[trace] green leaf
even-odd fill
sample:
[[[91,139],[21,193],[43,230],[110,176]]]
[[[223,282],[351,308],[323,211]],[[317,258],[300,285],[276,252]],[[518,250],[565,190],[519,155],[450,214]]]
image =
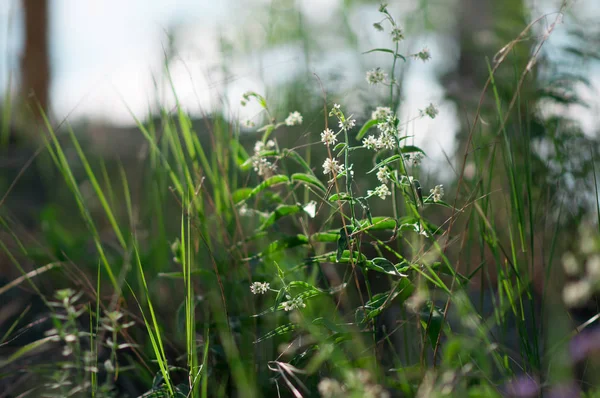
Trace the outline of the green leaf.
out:
[[[402,159],[402,155],[400,155],[396,154],[387,158],[380,162],[373,168],[369,171],[366,173],[369,174],[388,164],[400,159]]]
[[[423,150],[416,146],[408,145],[401,147],[401,152],[404,153],[410,153],[419,152],[426,156],[426,154]]]
[[[382,48],[377,48],[361,53],[364,54],[368,54],[374,52],[382,52],[389,53],[393,55],[395,54],[395,51],[391,50],[392,49]]]
[[[402,305],[412,294],[414,290],[414,286],[410,280],[406,278],[401,278],[394,288],[387,292],[373,295],[371,300],[370,300],[362,307],[358,308],[355,314],[355,318],[358,323],[364,323],[379,315],[386,308],[390,306],[393,302],[397,305]]]
[[[254,342],[256,344],[271,338],[281,335],[286,334],[293,331],[297,328],[297,325],[292,323],[287,323],[289,324],[282,325],[267,333],[258,339]]]
[[[335,242],[340,238],[340,234],[337,232],[320,232],[311,235],[311,240],[317,242]]]
[[[340,236],[337,242],[336,262],[339,262],[341,259],[345,250],[348,248],[348,238],[346,234],[345,228],[341,228],[339,232]]]
[[[430,302],[420,311],[421,324],[428,336],[433,348],[435,346],[442,328],[443,318],[443,314],[442,310],[434,306]]]
[[[379,121],[373,119],[366,122],[359,131],[357,135],[356,136],[356,141],[360,141],[368,131],[371,128],[379,123]]]
[[[446,202],[440,200],[440,201],[435,202],[432,198],[429,198],[423,201],[426,204],[433,204],[443,206],[451,209],[452,207],[451,205]]]
[[[326,188],[325,186],[316,176],[302,173],[296,173],[291,176],[291,181],[294,182],[298,182],[298,181],[306,183],[310,185],[312,185],[318,188],[323,192],[326,192]]]
[[[407,271],[410,267],[407,265],[401,266],[405,263],[402,263],[395,265],[392,262],[385,258],[378,257],[364,263],[366,267],[374,271],[396,276],[402,276],[401,273]]]
[[[0,368],[4,367],[4,366],[8,365],[21,357],[27,354],[27,353],[40,347],[47,343],[52,341],[53,336],[48,336],[25,345],[21,347],[17,350],[5,360],[0,363]]]
[[[346,147],[346,143],[344,142],[340,142],[334,147],[333,152],[341,151],[342,150]]]
[[[402,60],[406,61],[406,59],[403,55],[395,53],[393,50],[385,48],[377,48],[370,50],[362,53],[362,54],[366,54],[374,52],[383,52],[388,53],[393,55],[394,57],[404,59]]]
[[[361,220],[359,224],[362,230],[363,227],[366,230],[375,231],[390,230],[394,230],[396,227],[396,222],[393,218],[381,216],[373,217],[372,216],[372,220]]]
[[[233,202],[237,204],[243,201],[249,197],[250,197],[253,188],[240,188],[233,193],[232,198]]]
[[[300,235],[290,236],[275,241],[270,244],[267,248],[257,255],[257,257],[264,257],[276,252],[287,249],[303,245],[310,243],[308,239],[305,235],[298,234]]]
[[[302,207],[298,205],[281,205],[276,208],[274,212],[270,213],[269,217],[265,220],[258,230],[263,231],[273,224],[278,220],[283,217],[294,214],[302,210]]]
[[[271,124],[272,125],[265,126],[266,128],[262,138],[263,142],[266,142],[273,131],[274,131],[275,127],[275,126]],[[266,108],[266,103],[264,107]],[[257,130],[260,131],[261,131],[261,129]]]
[[[345,201],[349,201],[353,202],[355,201],[351,196],[344,192],[337,194],[337,193],[330,196],[328,200],[331,202],[335,202],[339,200]]]
[[[383,311],[383,304],[387,301],[389,296],[390,296],[391,292],[386,292],[373,295],[371,299],[362,307],[357,308],[355,315],[355,319],[358,324],[364,324],[378,315]],[[388,300],[391,302],[393,299]]]
[[[233,198],[235,203],[238,203],[244,200],[246,200],[256,195],[262,191],[270,187],[283,183],[289,182],[289,178],[284,175],[275,175],[270,177],[248,192],[245,190],[249,188],[243,188],[237,191],[234,194]],[[236,198],[240,200],[235,201]]]
[[[284,157],[289,157],[304,168],[309,174],[313,174],[312,170],[308,164],[301,155],[299,155],[296,151],[287,149],[283,150],[283,152]]]
[[[337,261],[337,252],[330,252],[321,256],[315,257],[312,258],[312,261],[321,262],[333,262],[346,263],[350,263],[350,250],[344,250],[339,261]],[[365,255],[354,250],[352,254],[352,259],[354,263],[362,263],[368,260]]]

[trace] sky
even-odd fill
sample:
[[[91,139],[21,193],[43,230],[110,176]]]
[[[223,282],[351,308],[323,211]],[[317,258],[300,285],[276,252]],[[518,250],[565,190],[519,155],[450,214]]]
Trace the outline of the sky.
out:
[[[227,0],[108,0],[96,1],[50,0],[50,42],[52,73],[51,101],[56,119],[60,120],[67,115],[73,120],[80,119],[102,120],[119,125],[133,125],[132,112],[141,119],[158,103],[170,108],[176,101],[162,73],[169,34],[175,28],[180,39],[170,71],[177,98],[187,111],[195,115],[225,106],[229,113],[243,119],[256,117],[260,110],[255,106],[240,108],[239,99],[246,90],[264,91],[266,86],[285,82],[301,71],[302,49],[292,44],[272,50],[232,57],[227,76],[220,67],[222,58],[219,42],[221,37],[239,37],[240,27],[250,28],[249,41],[261,39],[261,31],[265,29],[255,11],[247,4],[266,5],[266,0]],[[406,127],[417,137],[416,144],[421,145],[432,158],[444,163],[443,152],[452,153],[454,149],[454,136],[459,126],[455,104],[443,101],[444,91],[435,76],[452,56],[452,49],[444,37],[430,35],[417,37],[414,41],[416,49],[427,45],[433,56],[431,62],[408,69],[403,94],[406,100],[401,111],[402,118],[407,121],[430,103],[436,104],[441,111],[436,120],[420,119]],[[16,70],[23,36],[19,0],[0,0],[0,92],[5,92],[10,70]],[[347,58],[342,73],[349,83],[364,82],[365,67],[333,43],[322,59],[313,62],[315,71],[319,73]],[[298,2],[308,22],[327,27],[336,17],[340,0],[303,0]],[[592,109],[571,109],[567,111],[580,119],[587,130],[592,131],[598,124],[598,106],[597,93],[600,88],[600,73],[596,70],[590,72],[596,91],[581,91],[594,104]],[[377,43],[376,33],[370,25],[379,18],[376,8],[359,6],[349,17],[354,26],[366,26],[358,32],[360,42]],[[557,9],[546,1],[532,1],[533,7],[540,15]],[[594,0],[575,2],[579,12],[590,14],[598,11],[593,7]],[[400,15],[411,15],[410,2],[398,2],[404,4],[394,10]],[[335,44],[336,37],[326,38]]]

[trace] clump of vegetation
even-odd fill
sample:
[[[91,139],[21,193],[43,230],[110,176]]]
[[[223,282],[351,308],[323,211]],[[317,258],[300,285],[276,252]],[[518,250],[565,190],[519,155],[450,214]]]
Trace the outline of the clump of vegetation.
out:
[[[134,175],[120,164],[114,179],[109,177],[105,163],[89,159],[72,128],[61,137],[47,119],[46,156],[66,185],[82,222],[72,222],[67,228],[50,212],[44,232],[49,251],[36,251],[21,242],[8,217],[1,218],[18,254],[2,242],[2,248],[24,277],[0,293],[27,282],[48,310],[45,319],[23,326],[19,317],[0,340],[3,345],[35,328],[43,328],[44,336],[0,359],[4,375],[36,381],[36,385],[13,378],[23,396],[66,397],[118,397],[144,392],[142,397],[295,396],[348,397],[529,396],[580,392],[574,381],[580,365],[587,362],[598,349],[598,332],[589,332],[599,317],[595,300],[600,281],[600,249],[597,226],[583,226],[575,253],[561,246],[560,207],[547,207],[549,229],[539,231],[538,206],[546,206],[534,190],[533,170],[538,164],[525,144],[508,132],[509,114],[498,93],[494,72],[506,60],[505,51],[489,72],[488,86],[496,112],[497,147],[472,154],[468,146],[454,182],[449,187],[423,174],[421,162],[428,155],[415,144],[398,110],[401,103],[399,69],[412,62],[425,62],[435,55],[425,48],[413,54],[400,53],[401,43],[409,39],[384,4],[380,6],[376,31],[389,35],[390,47],[367,51],[387,55],[390,63],[365,72],[365,87],[385,87],[386,99],[370,107],[367,121],[350,114],[342,100],[331,101],[323,90],[321,107],[322,129],[316,134],[300,134],[308,119],[298,111],[277,112],[262,93],[245,92],[241,104],[259,103],[264,117],[229,125],[219,114],[212,115],[209,146],[179,105],[173,113],[163,112],[160,126],[135,120],[147,143],[142,172]],[[567,326],[546,332],[538,308],[562,303],[546,289],[556,280],[551,266],[557,250],[566,251],[561,260],[569,280],[562,288],[565,306],[588,309],[584,320],[573,330]],[[55,291],[53,300],[46,300],[48,287],[37,287],[40,277],[64,273],[75,286]],[[441,111],[432,103],[415,118],[436,118]],[[26,273],[22,260],[55,264]],[[548,258],[540,275],[538,257]],[[289,136],[300,136],[305,142],[292,141]]]

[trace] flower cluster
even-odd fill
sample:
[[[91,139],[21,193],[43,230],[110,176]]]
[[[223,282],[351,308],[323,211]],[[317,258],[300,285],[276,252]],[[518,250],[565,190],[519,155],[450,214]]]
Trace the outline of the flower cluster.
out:
[[[405,156],[406,160],[413,166],[419,166],[423,158],[423,154],[420,152],[412,152]]]
[[[375,85],[385,83],[387,78],[387,73],[382,70],[379,67],[366,72],[366,81],[371,85]]]
[[[438,109],[437,109],[433,103],[430,103],[425,109],[421,110],[420,111],[421,116],[428,116],[432,119],[436,119],[435,118],[439,113]]]
[[[332,130],[328,128],[321,133],[321,141],[326,145],[333,145],[337,142],[336,133]]]
[[[421,51],[417,53],[412,55],[414,57],[412,58],[423,60],[421,61],[425,62],[431,59],[431,55],[429,50],[426,47],[421,50]]]
[[[295,309],[301,308],[305,308],[306,306],[301,297],[297,296],[297,297],[292,298],[288,294],[288,297],[287,295],[288,301],[282,303],[283,307],[284,310],[289,312]]]
[[[355,125],[356,124],[356,120],[350,117],[347,119],[340,119],[339,122],[339,128],[343,129],[344,130],[348,130],[352,129]]]
[[[247,119],[242,122],[242,125],[247,128],[251,128],[255,127],[255,122],[249,119]]]
[[[336,175],[341,173],[344,169],[344,165],[339,163],[336,159],[327,158],[324,162],[322,168],[323,166],[323,174],[328,175],[328,174],[332,174]]]
[[[358,369],[345,372],[345,382],[343,383],[331,378],[325,378],[320,381],[318,385],[318,390],[322,398],[339,398],[351,396],[359,396],[367,398],[389,398],[390,394],[380,385],[375,383],[369,372],[363,369]]]
[[[443,185],[436,185],[432,190],[431,188],[430,192],[434,202],[439,202],[442,200],[444,193]]]
[[[392,112],[393,113],[389,107],[376,107],[375,111],[373,111],[371,115],[371,119],[376,120],[385,121],[388,117],[392,116]]]
[[[391,192],[387,186],[387,185],[383,184],[375,188],[375,190],[368,190],[367,193],[369,197],[375,195],[375,196],[379,196],[382,200],[385,200],[387,196],[391,195]]]
[[[329,114],[329,116],[334,116],[338,118],[339,124],[339,128],[347,131],[354,127],[356,123],[356,120],[352,118],[351,114],[347,119],[344,114],[341,110],[340,104],[334,104],[334,105]]]
[[[266,282],[254,282],[250,287],[251,292],[256,295],[257,294],[264,294],[268,292],[270,288],[270,284]]]
[[[387,166],[386,166],[379,168],[379,169],[377,173],[377,179],[383,184],[387,184],[389,181],[390,172]]]
[[[295,111],[289,114],[289,115],[285,120],[285,124],[288,126],[293,126],[302,124],[303,120],[302,116],[299,112]]]
[[[402,29],[401,29],[397,27],[393,28],[391,32],[392,40],[394,42],[399,42],[403,40],[404,39],[404,35]]]
[[[587,224],[583,224],[580,228],[579,235],[579,253],[577,254],[570,252],[565,253],[562,258],[562,263],[565,274],[572,279],[577,278],[568,282],[563,289],[563,300],[566,306],[571,307],[579,307],[585,304],[596,292],[600,291],[600,238],[594,228]]]
[[[383,149],[394,149],[396,146],[396,140],[398,133],[398,126],[397,128],[398,121],[395,115],[390,110],[390,115],[385,118],[385,120],[377,119],[382,121],[376,125],[381,134],[376,138],[373,136],[367,136],[362,142],[364,147],[368,149],[380,150]],[[387,112],[388,107],[386,110],[381,112]]]
[[[266,157],[262,156],[262,152],[265,150],[270,150],[275,148],[275,142],[272,140],[268,140],[266,144],[261,141],[256,141],[254,148],[254,154],[252,158],[252,163],[253,169],[257,172],[259,176],[264,176],[275,171],[277,166],[268,161]]]

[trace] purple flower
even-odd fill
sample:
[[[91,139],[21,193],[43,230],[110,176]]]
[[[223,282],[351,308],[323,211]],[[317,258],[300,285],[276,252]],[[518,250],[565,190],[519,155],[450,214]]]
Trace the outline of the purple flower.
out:
[[[544,396],[548,398],[577,398],[581,397],[581,390],[574,382],[569,384],[563,384],[552,387]]]
[[[508,382],[505,389],[508,397],[521,398],[536,397],[539,395],[540,387],[539,383],[536,378],[526,375],[521,375],[512,380]]]
[[[596,328],[592,330],[585,330],[572,338],[570,342],[569,350],[571,358],[575,363],[580,362],[595,353],[600,353],[600,328]]]

